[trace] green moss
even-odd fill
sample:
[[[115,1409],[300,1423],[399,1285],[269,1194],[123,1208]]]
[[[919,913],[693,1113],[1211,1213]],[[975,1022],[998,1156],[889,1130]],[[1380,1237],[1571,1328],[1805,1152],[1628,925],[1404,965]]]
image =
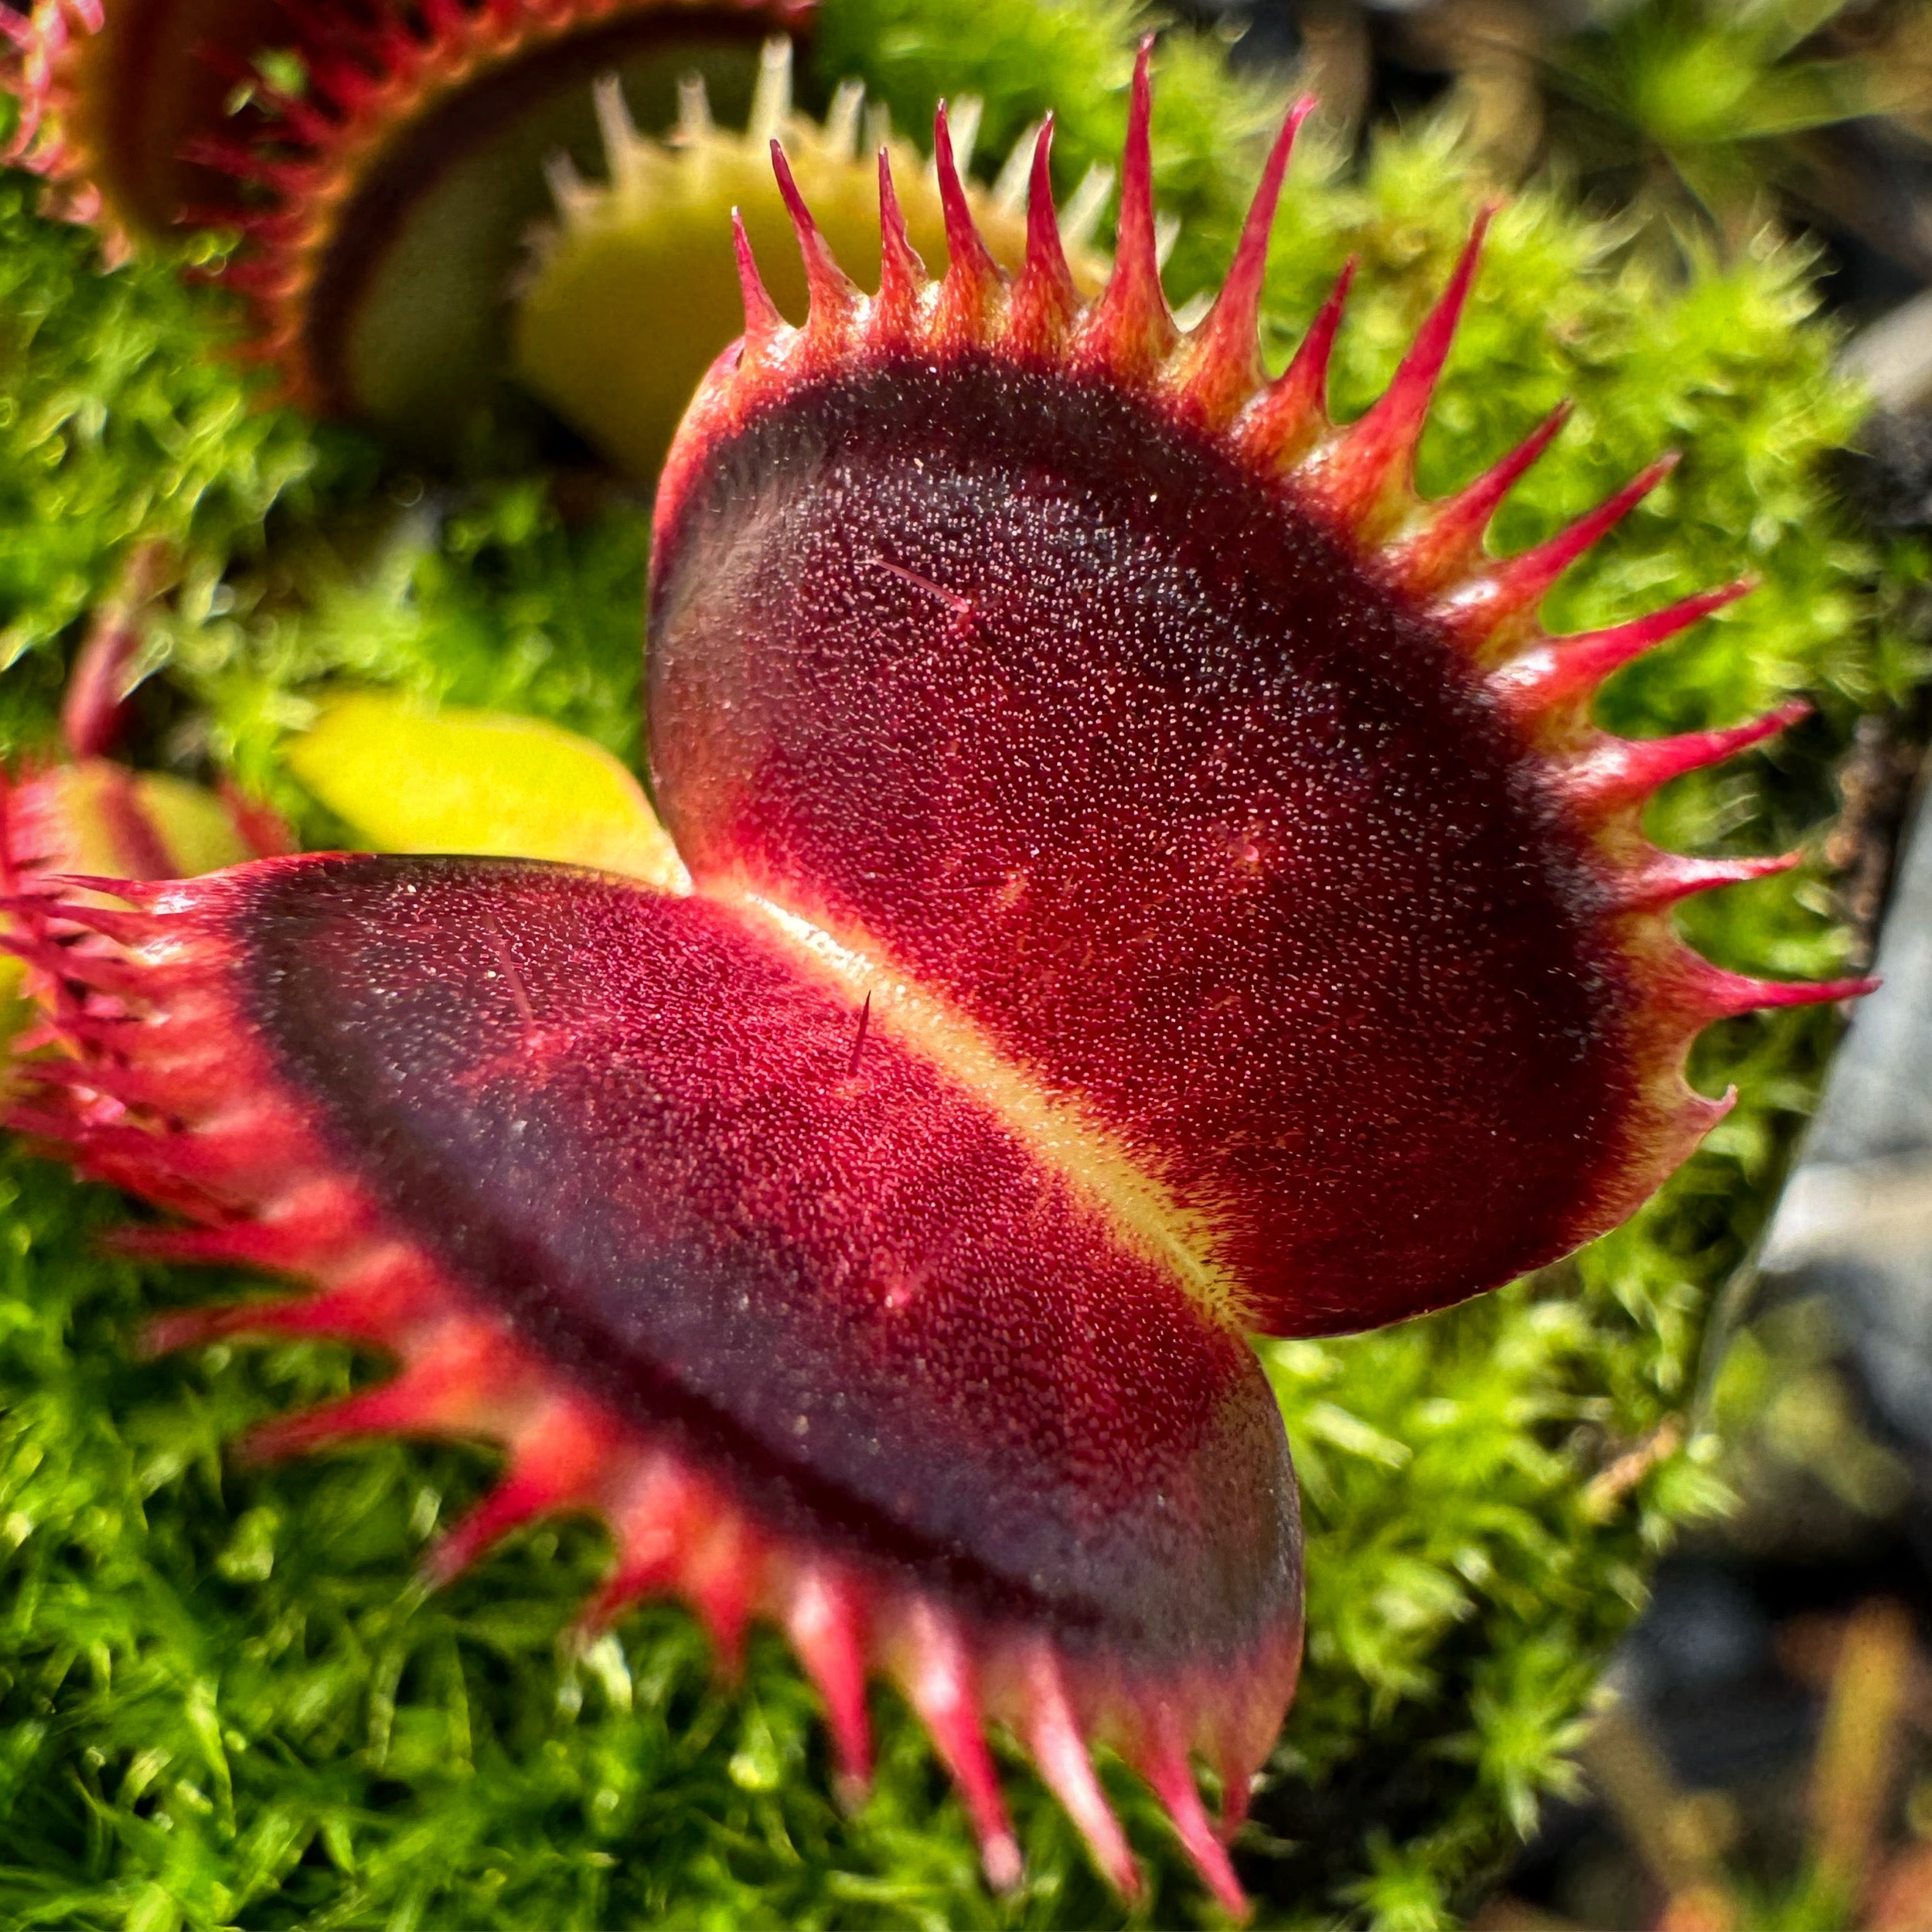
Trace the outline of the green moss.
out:
[[[142,539],[162,539],[206,569],[260,553],[264,519],[279,499],[356,467],[352,445],[315,434],[290,414],[251,407],[252,382],[233,353],[227,305],[208,288],[185,285],[165,263],[143,263],[103,274],[89,234],[33,216],[38,185],[26,176],[0,176],[0,743],[13,747],[45,737],[61,680],[60,646],[110,586],[132,544]]]
[[[148,623],[144,663],[203,709],[185,718],[162,704],[148,754],[190,768],[210,760],[300,807],[278,779],[274,742],[308,717],[302,689],[332,675],[365,678],[454,702],[541,712],[634,757],[639,734],[636,693],[646,533],[636,509],[602,502],[567,522],[544,482],[512,479],[456,492],[382,471],[377,451],[350,431],[315,426],[264,400],[267,387],[236,353],[236,311],[223,294],[156,261],[101,273],[90,234],[34,216],[37,182],[0,174],[0,751],[15,754],[49,742],[66,663],[91,608],[108,594],[134,545],[158,539],[173,555],[179,584]]]
[[[321,1346],[138,1360],[141,1313],[220,1285],[101,1256],[90,1244],[123,1205],[15,1154],[0,1186],[0,1917],[80,1926],[1097,1925],[1119,1920],[1061,1817],[1017,1764],[1011,1778],[1031,1876],[1010,1901],[983,1894],[961,1815],[912,1726],[884,1695],[879,1791],[854,1818],[836,1812],[812,1701],[775,1641],[758,1642],[740,1687],[714,1685],[690,1621],[670,1610],[639,1614],[581,1660],[557,1643],[606,1552],[594,1526],[547,1525],[433,1598],[410,1581],[424,1542],[488,1478],[484,1456],[390,1444],[262,1470],[224,1449],[247,1424],[379,1371]],[[1668,1451],[1624,1494],[1592,1481],[1692,1403],[1708,1310],[1759,1225],[1832,1034],[1829,1016],[1792,1013],[1717,1029],[1698,1056],[1701,1083],[1739,1082],[1742,1103],[1657,1203],[1569,1265],[1447,1315],[1351,1341],[1266,1347],[1303,1474],[1310,1538],[1309,1669],[1258,1813],[1247,1863],[1268,1922],[1314,1922],[1341,1909],[1394,1927],[1438,1924],[1557,1787],[1596,1671],[1672,1527],[1720,1502],[1703,1442]],[[156,269],[97,281],[76,237],[36,221],[12,180],[0,182],[0,264],[16,337],[0,401],[0,622],[19,648],[0,700],[13,743],[43,731],[75,622],[136,535],[158,531],[187,547],[187,586],[155,635],[174,693],[156,755],[228,763],[291,799],[275,750],[318,682],[340,674],[553,716],[633,755],[642,519],[622,505],[570,516],[540,482],[441,493],[378,473],[359,445],[244,410],[242,379],[206,351],[213,302]],[[1923,559],[1876,556],[1831,500],[1820,460],[1854,425],[1856,404],[1832,383],[1802,260],[1770,245],[1679,285],[1550,196],[1526,193],[1501,216],[1423,456],[1430,489],[1467,477],[1570,394],[1579,417],[1506,513],[1505,543],[1532,541],[1673,444],[1685,465],[1553,601],[1562,623],[1610,620],[1750,568],[1757,595],[1618,680],[1603,716],[1636,733],[1736,719],[1801,690],[1820,714],[1774,752],[1677,786],[1655,810],[1659,838],[1688,849],[1765,850],[1802,835],[1830,806],[1830,767],[1856,713],[1903,694],[1920,668],[1874,614]],[[997,0],[969,16],[930,0],[825,0],[824,72],[859,72],[911,124],[942,86],[988,95],[990,151],[1051,101],[1068,175],[1119,144],[1125,17],[1038,0]],[[1479,196],[1448,131],[1426,125],[1384,140],[1359,180],[1302,163],[1273,253],[1268,321],[1276,363],[1348,251],[1365,267],[1337,365],[1342,414],[1370,397],[1446,274]],[[1252,169],[1253,107],[1200,49],[1164,56],[1161,187],[1187,220],[1172,280],[1183,295],[1218,269]],[[1814,872],[1722,894],[1686,916],[1697,942],[1727,965],[1794,976],[1833,969],[1847,947]],[[1155,1880],[1146,1922],[1181,1924],[1208,1913],[1152,1804],[1116,1767],[1107,1773]]]
[[[302,559],[294,597],[271,571],[208,581],[159,620],[155,630],[172,678],[202,707],[206,751],[306,825],[313,809],[282,771],[278,746],[288,731],[305,727],[315,714],[308,693],[336,679],[390,686],[433,701],[540,714],[578,731],[635,764],[642,733],[639,697],[647,526],[634,506],[601,504],[586,517],[567,521],[541,479],[492,482],[439,503],[426,499],[413,479],[393,491],[408,499],[343,544],[339,523]]]

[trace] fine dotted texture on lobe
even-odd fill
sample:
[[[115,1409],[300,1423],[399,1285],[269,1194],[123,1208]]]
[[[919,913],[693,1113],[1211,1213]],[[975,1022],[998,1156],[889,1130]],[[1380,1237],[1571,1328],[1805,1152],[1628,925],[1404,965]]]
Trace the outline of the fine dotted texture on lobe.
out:
[[[1297,1584],[1291,1481],[1278,1415],[1249,1351],[1199,1314],[1164,1273],[1119,1246],[1094,1209],[935,1070],[874,1029],[852,1069],[856,1014],[727,908],[562,870],[472,861],[363,860],[312,864],[264,879],[234,925],[260,1032],[352,1170],[484,1304],[511,1310],[520,1333],[593,1394],[676,1436],[697,1464],[718,1469],[775,1528],[944,1586],[977,1614],[1050,1627],[1063,1645],[1154,1666],[1235,1653],[1292,1607]]]
[[[1305,1331],[1363,1326],[1465,1295],[1566,1249],[1620,1150],[1630,992],[1592,855],[1549,806],[1539,769],[1454,646],[1309,514],[1215,445],[1108,383],[986,359],[905,357],[832,377],[782,397],[719,445],[659,544],[653,623],[652,745],[659,802],[695,877],[768,894],[948,995],[1048,1089],[1075,1098],[1211,1228],[1265,1327]]]

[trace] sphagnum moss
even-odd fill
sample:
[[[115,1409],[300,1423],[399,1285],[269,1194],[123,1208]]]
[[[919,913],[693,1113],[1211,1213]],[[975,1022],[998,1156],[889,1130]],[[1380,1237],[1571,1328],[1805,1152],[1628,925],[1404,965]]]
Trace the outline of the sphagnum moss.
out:
[[[580,1658],[557,1641],[604,1556],[588,1525],[546,1525],[434,1596],[411,1580],[427,1539],[484,1484],[483,1457],[394,1444],[263,1470],[225,1450],[247,1423],[341,1389],[358,1365],[321,1345],[141,1361],[131,1347],[144,1310],[210,1293],[206,1280],[102,1256],[94,1242],[123,1207],[16,1152],[8,1157],[0,1315],[0,1910],[15,1922],[109,1925],[1102,1924],[1120,1917],[1051,1803],[1012,1777],[1029,1879],[1009,1900],[983,1893],[966,1826],[911,1724],[885,1708],[879,1789],[854,1818],[833,1808],[813,1702],[775,1643],[756,1643],[739,1686],[716,1685],[694,1627],[674,1611],[645,1613]],[[1759,1225],[1832,1033],[1829,1017],[1797,1013],[1730,1024],[1702,1050],[1702,1085],[1738,1078],[1745,1100],[1656,1202],[1561,1270],[1453,1312],[1355,1341],[1264,1346],[1301,1469],[1310,1530],[1309,1671],[1259,1813],[1249,1870],[1269,1922],[1317,1922],[1341,1909],[1392,1927],[1440,1923],[1554,1787],[1606,1647],[1641,1601],[1644,1569],[1675,1525],[1719,1502],[1699,1444],[1672,1448],[1712,1297]],[[263,518],[311,536],[363,500],[376,471],[356,445],[244,407],[242,379],[205,353],[214,305],[153,269],[97,281],[80,237],[36,220],[19,182],[0,191],[5,273],[33,317],[0,405],[0,486],[12,504],[0,609],[19,659],[4,687],[12,742],[45,735],[63,646],[130,542],[157,533],[184,546],[207,590],[162,621],[175,685],[214,721],[203,742],[260,781],[310,685],[335,673],[552,716],[628,751],[642,540],[634,511],[566,521],[529,482],[396,507],[384,555],[261,591]],[[1786,749],[1673,789],[1653,818],[1660,842],[1687,850],[1766,850],[1816,820],[1852,717],[1906,690],[1917,667],[1870,615],[1880,562],[1830,499],[1819,460],[1855,426],[1857,402],[1833,384],[1802,259],[1772,243],[1678,287],[1555,199],[1532,192],[1502,217],[1422,457],[1426,489],[1469,475],[1567,393],[1579,418],[1511,505],[1508,545],[1544,535],[1668,443],[1687,452],[1681,472],[1561,593],[1559,622],[1606,622],[1750,568],[1754,596],[1624,677],[1605,697],[1606,721],[1638,734],[1734,720],[1803,691],[1821,713]],[[1361,181],[1297,180],[1274,252],[1269,312],[1286,339],[1351,250],[1372,265],[1337,357],[1337,414],[1372,396],[1453,256],[1478,194],[1442,128],[1384,138]],[[986,93],[993,131],[1057,104],[1070,169],[1117,142],[1126,59],[1116,19],[1003,0],[992,25],[901,0],[829,5],[820,52],[915,122],[937,86]],[[1174,292],[1215,274],[1250,168],[1225,142],[1250,107],[1191,52],[1165,84],[1164,189],[1187,218]],[[1686,920],[1699,947],[1739,969],[1825,974],[1848,946],[1804,874],[1702,901]],[[1204,1909],[1132,1780],[1109,1779],[1136,1845],[1154,1855],[1148,1920],[1174,1923]],[[1665,1450],[1626,1492],[1596,1480],[1619,1453],[1649,1443]]]

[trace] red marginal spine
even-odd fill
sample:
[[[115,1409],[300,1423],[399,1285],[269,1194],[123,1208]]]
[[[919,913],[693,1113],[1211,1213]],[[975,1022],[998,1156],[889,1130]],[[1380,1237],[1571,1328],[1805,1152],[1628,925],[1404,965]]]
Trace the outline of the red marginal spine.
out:
[[[1631,741],[1605,736],[1574,763],[1556,768],[1556,781],[1572,806],[1586,823],[1596,823],[1641,803],[1667,782],[1695,770],[1719,765],[1767,741],[1809,714],[1809,705],[1794,701],[1760,718],[1736,726],[1657,739]]]
[[[1491,693],[1521,722],[1529,727],[1583,704],[1603,683],[1624,666],[1750,592],[1753,580],[1744,579],[1691,597],[1653,613],[1596,632],[1551,639],[1532,646],[1492,672],[1487,680]]]
[[[823,1696],[846,1801],[853,1802],[871,1781],[871,1746],[866,1692],[868,1616],[865,1593],[850,1577],[830,1562],[821,1561],[808,1565],[794,1586],[786,1620],[787,1631],[796,1654]]]
[[[1179,390],[1186,404],[1203,419],[1222,424],[1260,387],[1263,377],[1257,327],[1269,239],[1297,133],[1317,104],[1308,96],[1292,106],[1273,144],[1249,208],[1225,282],[1191,344]]]
[[[1392,543],[1383,552],[1386,565],[1395,580],[1412,595],[1425,595],[1442,590],[1463,574],[1480,557],[1484,537],[1503,499],[1545,451],[1573,414],[1573,404],[1562,401],[1522,443],[1456,494],[1427,506],[1419,528]]]
[[[1150,63],[1153,39],[1150,34],[1140,43],[1132,86],[1129,122],[1123,165],[1116,256],[1108,284],[1089,314],[1073,353],[1077,366],[1104,368],[1116,379],[1146,380],[1170,352],[1178,336],[1160,281],[1153,204],[1150,137],[1151,101]]]
[[[1620,905],[1626,911],[1654,912],[1697,894],[1780,874],[1800,864],[1802,855],[1797,853],[1741,859],[1703,859],[1660,851],[1649,862],[1624,875],[1618,887]]]
[[[956,1620],[940,1606],[929,1602],[915,1604],[910,1614],[908,1637],[912,1654],[906,1692],[961,1792],[979,1838],[988,1880],[997,1889],[1010,1890],[1021,1876],[1021,1860],[987,1745],[971,1651]]]
[[[1002,283],[1002,274],[978,233],[955,155],[947,105],[942,101],[935,113],[934,162],[947,237],[949,266],[939,288],[934,322],[935,333],[943,344],[963,344],[982,340],[989,305]]]
[[[488,1494],[432,1549],[422,1566],[426,1579],[434,1585],[446,1583],[468,1568],[512,1532],[537,1518],[563,1510],[591,1507],[598,1498],[600,1477],[618,1446],[604,1417],[585,1404],[567,1399],[550,1402],[520,1431],[509,1470]]]
[[[806,331],[815,339],[833,338],[825,346],[833,346],[856,312],[860,295],[835,258],[799,190],[780,142],[774,138],[769,145],[776,182],[796,236],[808,285],[809,309]]]
[[[1481,210],[1446,289],[1423,324],[1388,388],[1366,413],[1303,467],[1297,477],[1305,492],[1332,517],[1352,530],[1370,533],[1410,489],[1414,454],[1474,278],[1494,208]]]
[[[882,145],[877,158],[881,237],[881,283],[874,305],[873,328],[879,341],[896,344],[911,340],[918,325],[920,298],[926,280],[924,264],[911,244],[893,176],[889,150]],[[747,324],[750,329],[750,308],[747,303]]]
[[[1246,1898],[1222,1843],[1215,1833],[1202,1806],[1186,1751],[1170,1722],[1162,1722],[1138,1759],[1139,1767],[1168,1811],[1184,1847],[1222,1908],[1237,1918],[1245,1918],[1248,1910]]]
[[[1661,457],[1601,504],[1545,543],[1498,564],[1476,581],[1448,595],[1435,606],[1436,617],[1475,656],[1521,620],[1531,617],[1556,581],[1668,475],[1680,460],[1675,451]]]
[[[1140,1897],[1143,1886],[1137,1865],[1099,1782],[1080,1730],[1058,1659],[1048,1645],[1030,1646],[1027,1662],[1027,1745],[1042,1777],[1078,1826],[1102,1871],[1122,1897],[1131,1902]]]
[[[1237,421],[1233,431],[1238,445],[1250,458],[1269,470],[1284,469],[1307,451],[1329,428],[1327,404],[1329,368],[1335,340],[1358,260],[1352,256],[1344,262],[1333,289],[1311,322],[1286,369],[1276,383],[1251,403]]]
[[[747,353],[760,349],[788,327],[764,286],[741,213],[734,209],[732,216],[734,257],[738,272],[745,315],[744,343]]]
[[[1043,122],[1035,144],[1028,184],[1027,237],[1025,259],[1010,300],[1007,322],[1009,346],[1020,355],[1043,358],[1059,348],[1080,308],[1080,298],[1066,260],[1049,168],[1055,121],[1050,113]]]

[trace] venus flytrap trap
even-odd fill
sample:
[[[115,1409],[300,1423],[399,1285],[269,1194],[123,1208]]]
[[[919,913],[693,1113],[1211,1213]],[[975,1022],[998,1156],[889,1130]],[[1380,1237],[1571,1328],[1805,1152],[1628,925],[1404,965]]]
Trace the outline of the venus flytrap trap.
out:
[[[680,75],[703,72],[735,111],[748,96],[759,33],[804,26],[811,0],[595,0],[557,9],[439,0],[414,14],[325,5],[285,11],[264,0],[152,0],[103,9],[96,0],[39,0],[9,19],[18,120],[9,157],[48,179],[49,205],[98,227],[110,261],[168,239],[182,221],[240,236],[210,270],[250,307],[250,352],[273,366],[288,397],[312,411],[368,421],[415,451],[448,452],[470,435],[503,355],[501,291],[525,226],[541,211],[541,162],[551,150],[591,139],[588,83],[606,71],[626,78],[656,127],[669,122]]]
[[[1113,271],[1086,301],[1063,254],[1042,130],[1016,278],[985,249],[939,112],[935,141],[949,266],[928,280],[881,155],[881,283],[867,298],[843,277],[772,144],[811,293],[802,329],[778,315],[737,227],[747,331],[700,387],[659,487],[653,563],[653,769],[681,864],[650,850],[656,891],[519,860],[271,861],[189,886],[115,885],[132,912],[91,905],[15,847],[16,936],[46,1014],[15,1126],[192,1224],[128,1237],[162,1258],[274,1268],[310,1292],[166,1318],[153,1346],[315,1333],[382,1346],[401,1363],[394,1380],[254,1432],[258,1455],[384,1433],[495,1436],[510,1454],[503,1480],[432,1551],[431,1579],[455,1577],[508,1532],[561,1507],[602,1515],[618,1548],[590,1627],[666,1588],[690,1603],[728,1660],[755,1615],[780,1624],[823,1696],[843,1780],[870,1774],[869,1675],[898,1684],[960,1786],[993,1883],[1016,1885],[1021,1859],[983,1732],[990,1716],[1017,1735],[1122,1894],[1142,1882],[1087,1752],[1108,1743],[1143,1774],[1222,1905],[1245,1905],[1224,1849],[1292,1692],[1300,1650],[1300,1527],[1281,1425],[1238,1329],[1321,1333],[1462,1300],[1621,1219],[1722,1115],[1677,1070],[1710,1020],[1859,989],[1753,981],[1709,966],[1670,936],[1670,906],[1782,866],[1681,860],[1643,843],[1636,814],[1658,785],[1762,741],[1768,725],[1631,741],[1590,727],[1582,707],[1606,676],[1733,600],[1731,589],[1586,635],[1550,639],[1535,616],[1547,589],[1667,472],[1658,464],[1564,531],[1500,563],[1481,550],[1494,510],[1561,428],[1561,411],[1474,483],[1429,506],[1409,482],[1427,407],[1474,278],[1486,216],[1383,396],[1345,431],[1330,425],[1326,380],[1346,274],[1278,381],[1263,382],[1256,335],[1268,240],[1300,108],[1276,141],[1223,292],[1184,336],[1158,281],[1145,46],[1136,73]],[[1140,708],[1146,822],[1114,799],[1107,725],[1062,679],[1071,661]],[[1400,1468],[1410,1451],[1328,1404],[1305,1418],[1345,1453]],[[1406,1592],[1425,1623],[1460,1607],[1448,1573],[1415,1566]],[[502,748],[532,736],[455,722],[415,729],[429,772],[465,728]],[[1381,908],[1427,906],[1414,979]],[[919,684],[947,697],[935,744],[905,740]],[[322,723],[309,741],[315,772],[339,771],[358,737]],[[1219,1775],[1222,1836],[1210,1832],[1189,1761],[1197,1751]]]
[[[832,247],[846,259],[871,259],[879,249],[875,155],[892,139],[888,110],[867,108],[862,84],[854,81],[835,93],[823,126],[796,112],[791,101],[792,43],[782,38],[767,43],[746,127],[721,131],[713,120],[701,75],[682,92],[678,125],[660,142],[639,133],[615,77],[600,85],[598,104],[604,148],[601,176],[589,182],[566,164],[553,171],[557,219],[539,230],[516,302],[515,363],[522,378],[627,475],[655,477],[686,405],[715,351],[740,325],[740,291],[729,241],[715,220],[721,205],[733,206],[767,260],[789,232],[786,210],[771,175],[769,144],[778,138]],[[1031,144],[1024,137],[999,170],[991,194],[969,186],[976,224],[997,261],[1014,269],[1025,252],[1024,196]],[[908,197],[901,210],[915,247],[939,264],[946,260],[946,223],[936,175],[903,141],[892,143],[895,172]],[[1090,295],[1104,279],[1105,265],[1086,244],[1112,193],[1113,170],[1095,165],[1068,199],[1062,227],[1079,287]],[[635,355],[635,318],[666,285],[676,285],[687,321],[677,354]],[[783,256],[770,293],[782,311],[802,315],[807,293],[802,274]],[[976,123],[980,104],[970,101],[956,119],[963,132]],[[963,142],[956,161],[966,182],[969,144]]]

